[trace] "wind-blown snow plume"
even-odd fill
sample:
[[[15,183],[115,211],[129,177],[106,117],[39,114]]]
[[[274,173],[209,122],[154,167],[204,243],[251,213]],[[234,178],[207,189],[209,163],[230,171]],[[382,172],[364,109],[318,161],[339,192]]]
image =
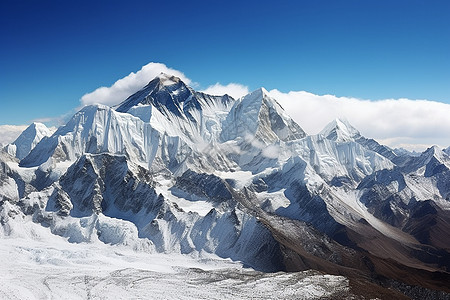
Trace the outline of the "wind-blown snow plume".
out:
[[[136,92],[146,85],[151,80],[161,73],[169,74],[178,77],[187,84],[188,84],[192,81],[181,72],[163,65],[165,64],[152,62],[146,65],[145,65],[138,71],[136,73],[132,72],[127,76],[118,80],[112,85],[109,87],[101,87],[90,93],[85,94],[80,100],[82,105],[89,105],[97,103],[111,106],[119,103],[124,100],[130,95]]]
[[[423,150],[431,144],[438,144],[442,146],[447,146],[450,136],[450,117],[450,105],[438,102],[426,100],[390,99],[372,101],[346,97],[339,97],[332,95],[317,95],[303,91],[292,91],[286,94],[275,89],[270,91],[270,95],[275,98],[292,117],[297,122],[309,133],[317,133],[332,119],[343,117],[347,119],[359,129],[363,135],[372,137],[393,147],[404,147],[413,150]]]
[[[237,99],[248,94],[250,89],[246,86],[241,84],[235,83],[230,83],[226,85],[223,85],[219,83],[210,86],[201,92],[212,95],[219,95],[219,96],[227,94],[231,96],[236,99]]]

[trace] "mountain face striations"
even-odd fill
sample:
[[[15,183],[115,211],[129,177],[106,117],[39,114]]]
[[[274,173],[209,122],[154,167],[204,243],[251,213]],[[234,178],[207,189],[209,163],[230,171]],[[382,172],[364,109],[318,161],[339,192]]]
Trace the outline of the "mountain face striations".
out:
[[[318,135],[308,135],[263,87],[237,100],[229,96],[214,96],[195,91],[177,77],[161,74],[140,90],[114,107],[99,105],[85,106],[52,135],[43,124],[33,124],[14,142],[3,149],[0,156],[0,237],[23,236],[17,228],[28,221],[38,224],[73,243],[101,243],[126,246],[138,251],[201,256],[205,253],[241,262],[246,266],[264,272],[316,270],[324,273],[348,277],[353,293],[359,297],[392,297],[400,295],[416,298],[425,296],[448,297],[450,277],[450,152],[434,146],[419,155],[390,148],[362,135],[345,120],[333,120]]]

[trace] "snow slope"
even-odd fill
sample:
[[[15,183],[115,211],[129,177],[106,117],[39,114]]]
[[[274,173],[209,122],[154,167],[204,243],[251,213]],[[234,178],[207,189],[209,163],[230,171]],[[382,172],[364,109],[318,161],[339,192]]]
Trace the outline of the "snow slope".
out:
[[[23,131],[15,141],[5,147],[6,151],[11,155],[17,157],[18,159],[22,159],[29,154],[32,149],[45,137],[51,136],[52,131],[43,124],[34,122]]]
[[[433,288],[442,286],[438,279],[429,279],[427,271],[440,272],[435,278],[444,278],[450,267],[449,239],[442,235],[450,230],[450,158],[446,152],[434,146],[418,156],[396,151],[363,136],[346,121],[335,119],[318,135],[307,135],[262,87],[237,100],[227,96],[213,96],[195,91],[176,77],[161,74],[140,90],[115,107],[93,105],[84,107],[52,135],[38,124],[31,125],[18,140],[0,153],[0,251],[19,257],[21,271],[14,271],[9,263],[4,271],[6,285],[0,293],[17,293],[23,297],[66,297],[66,287],[56,275],[74,282],[79,295],[91,297],[110,291],[118,294],[164,296],[156,291],[155,281],[164,283],[171,298],[179,295],[175,285],[183,286],[186,297],[205,298],[246,298],[252,292],[263,299],[268,292],[281,298],[336,297],[349,294],[347,279],[317,273],[267,274],[257,272],[315,269],[365,280],[380,278],[412,282],[424,282]],[[23,273],[41,263],[47,270],[40,275],[36,272]],[[403,278],[402,272],[409,272],[418,278]],[[86,254],[90,249],[97,253],[91,260]],[[31,282],[30,286],[21,285],[20,280]],[[147,259],[141,266],[137,262]]]
[[[122,247],[85,244],[69,244],[62,239],[58,241],[53,238],[46,242],[17,239],[0,240],[0,298],[5,299],[116,299],[237,299],[267,299],[268,295],[281,299],[318,299],[322,297],[338,297],[344,295],[350,295],[348,279],[341,276],[324,275],[318,272],[310,271],[295,273],[262,273],[243,268],[242,265],[215,257],[193,258],[186,256],[140,253]]]

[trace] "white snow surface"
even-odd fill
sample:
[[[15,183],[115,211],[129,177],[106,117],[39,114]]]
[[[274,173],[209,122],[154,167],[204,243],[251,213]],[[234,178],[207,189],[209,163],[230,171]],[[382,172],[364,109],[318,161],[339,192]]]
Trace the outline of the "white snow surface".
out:
[[[155,189],[158,194],[162,194],[165,198],[177,205],[186,212],[192,212],[197,214],[203,217],[207,215],[214,207],[207,199],[202,198],[192,195],[180,190],[172,188],[173,182],[169,180],[162,177],[158,177],[154,179],[159,183],[155,188]]]
[[[50,136],[53,132],[43,124],[41,123],[34,122],[22,132],[16,140],[10,144],[6,146],[6,150],[9,154],[18,158],[19,159],[23,159],[44,137]]]
[[[288,149],[292,150],[286,153],[291,155],[294,153],[302,158],[311,165],[318,174],[327,181],[335,177],[346,176],[357,180],[371,174],[375,171],[385,169],[392,169],[394,165],[391,161],[375,152],[369,150],[354,141],[342,142],[336,142],[326,138],[319,134],[288,143]]]
[[[341,276],[324,275],[314,271],[294,273],[262,273],[244,267],[238,262],[220,258],[215,255],[202,252],[194,255],[168,254],[155,253],[151,247],[132,248],[124,244],[112,245],[103,243],[94,237],[90,242],[69,243],[66,238],[51,234],[50,229],[32,222],[31,218],[19,214],[8,220],[9,234],[0,233],[0,299],[7,299],[168,299],[267,299],[267,295],[280,299],[308,299],[328,296],[336,292],[345,292],[349,290],[348,280]],[[9,215],[14,215],[14,207],[5,207]],[[104,221],[108,224],[107,217],[97,216]],[[134,234],[125,230],[125,235]]]
[[[303,137],[307,134],[289,117],[276,100],[270,97],[268,93],[264,88],[260,88],[238,100],[234,104],[223,123],[223,130],[221,136],[222,140],[225,141],[240,139],[256,138],[256,140],[264,145],[272,143],[278,140],[290,140]]]
[[[361,136],[360,135],[359,131],[355,128],[346,120],[337,118],[331,122],[327,125],[325,127],[319,134],[329,139],[331,139],[337,142],[345,142],[354,141],[355,137]]]
[[[135,252],[112,246],[101,247],[83,244],[72,245],[64,243],[50,245],[45,243],[20,239],[0,240],[0,298],[7,299],[185,299],[267,299],[267,297],[279,299],[313,299],[332,295],[333,292],[349,291],[348,280],[342,276],[324,275],[314,272],[284,273],[260,273],[217,258],[193,259],[181,256],[151,254]]]
[[[270,245],[271,237],[255,217],[241,209],[184,191],[176,186],[176,177],[189,169],[199,174],[212,174],[224,180],[238,192],[253,186],[261,189],[253,192],[256,204],[269,213],[283,212],[290,216],[298,216],[302,209],[296,201],[297,194],[289,196],[289,187],[304,186],[306,191],[298,190],[294,192],[321,196],[326,212],[337,222],[356,229],[362,217],[374,228],[386,236],[406,244],[418,243],[411,236],[373,216],[361,201],[357,186],[365,177],[381,170],[391,170],[396,167],[390,160],[355,141],[361,134],[345,120],[335,119],[319,135],[307,136],[263,87],[236,101],[195,92],[174,77],[161,74],[155,91],[165,93],[161,101],[172,101],[172,110],[146,94],[152,85],[147,86],[139,92],[125,113],[103,105],[86,106],[52,135],[45,125],[34,123],[13,143],[4,148],[10,155],[18,157],[20,162],[2,151],[0,193],[0,298],[17,299],[51,298],[78,299],[92,298],[213,299],[249,299],[284,298],[307,299],[330,296],[334,292],[348,290],[348,280],[342,277],[325,275],[312,272],[264,274],[242,266],[241,260],[252,267],[262,241]],[[433,176],[425,177],[428,166],[442,165],[450,169],[449,148],[443,151],[436,147],[432,147],[414,159],[405,175],[405,188],[400,191],[398,181],[393,181],[385,186],[389,192],[398,193],[407,205],[413,197],[418,201],[432,199],[443,209],[450,210],[450,206]],[[27,191],[23,199],[19,199],[19,186],[46,179],[48,183],[44,189]],[[132,210],[144,196],[150,196],[137,212]],[[65,205],[67,216],[61,217],[61,205]],[[113,187],[127,186],[128,194]],[[313,218],[315,213],[306,212],[302,217]],[[144,167],[152,180],[145,181]],[[22,211],[16,204],[18,200],[25,206]],[[92,214],[90,205],[96,205],[96,214]],[[163,203],[158,207],[159,195],[163,196]],[[66,179],[65,189],[60,185]]]

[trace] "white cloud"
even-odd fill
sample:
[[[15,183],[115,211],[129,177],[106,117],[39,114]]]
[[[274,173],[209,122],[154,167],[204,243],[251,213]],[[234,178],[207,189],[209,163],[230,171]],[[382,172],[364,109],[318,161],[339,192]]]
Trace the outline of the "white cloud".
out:
[[[278,145],[273,144],[268,146],[262,150],[262,154],[263,156],[268,158],[275,159],[279,157],[280,153],[280,149]]]
[[[114,84],[109,87],[101,87],[90,93],[85,94],[81,99],[82,106],[97,103],[99,103],[112,106],[119,103],[124,100],[129,96],[142,88],[158,75],[163,72],[164,73],[179,77],[185,84],[190,84],[191,80],[185,76],[182,72],[168,67],[164,64],[152,62],[142,67],[137,73],[132,72],[127,76],[121,79],[117,80]]]
[[[271,90],[270,95],[277,100],[294,120],[310,134],[316,134],[329,122],[338,117],[344,117],[365,136],[375,139],[392,147],[403,147],[413,150],[423,150],[429,145],[437,144],[442,147],[450,146],[450,105],[438,102],[425,100],[391,99],[373,101],[344,97],[338,97],[331,95],[317,95],[302,91],[296,92],[283,93],[277,90]]]
[[[219,83],[214,84],[208,87],[204,90],[202,92],[212,95],[219,95],[219,96],[227,94],[231,96],[236,99],[237,99],[249,93],[249,91],[248,87],[241,84],[235,83],[230,83],[227,85],[223,85]]]
[[[8,144],[14,141],[28,126],[29,125],[0,125],[0,146]]]

